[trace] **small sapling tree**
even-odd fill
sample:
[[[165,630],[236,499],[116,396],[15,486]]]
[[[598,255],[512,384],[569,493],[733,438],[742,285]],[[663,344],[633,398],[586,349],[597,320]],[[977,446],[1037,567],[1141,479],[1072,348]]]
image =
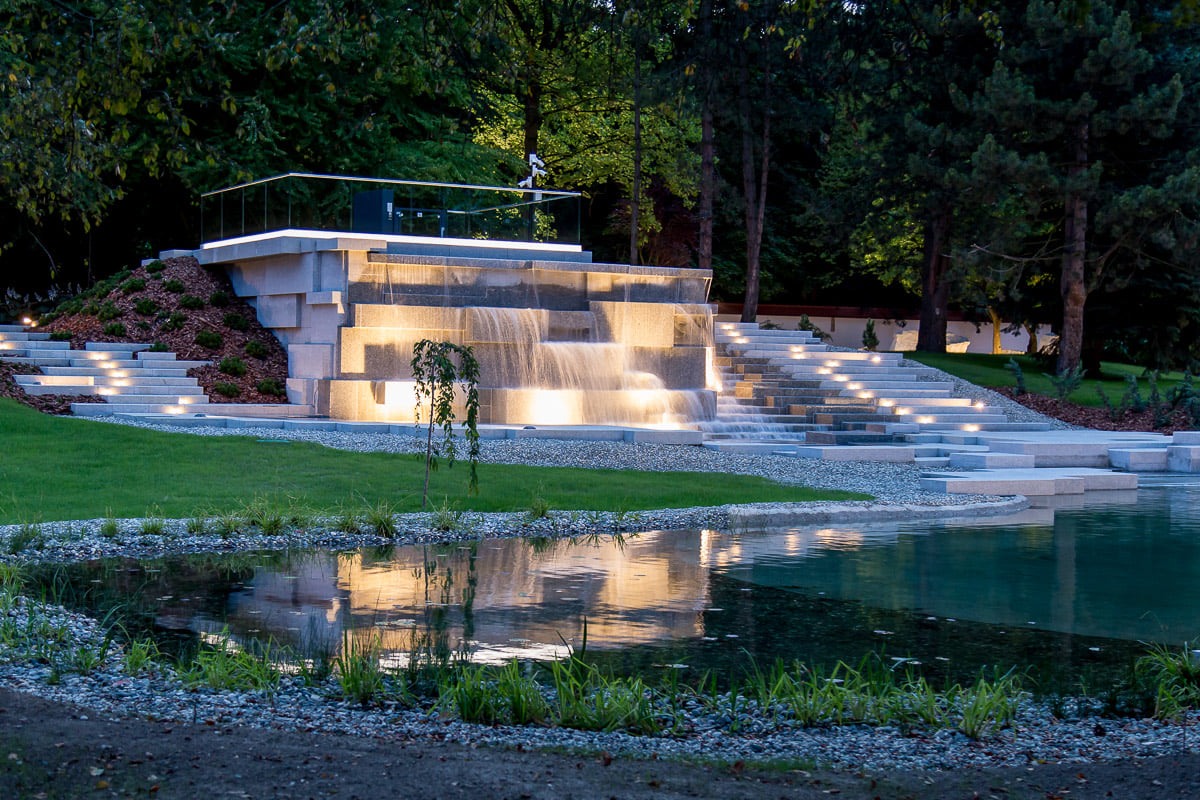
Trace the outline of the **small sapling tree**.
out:
[[[467,441],[469,470],[468,489],[473,494],[478,491],[477,464],[479,453],[479,440],[477,425],[479,401],[477,384],[479,375],[479,367],[471,348],[443,341],[437,342],[426,339],[414,344],[411,367],[416,385],[415,395],[416,401],[415,415],[418,425],[422,420],[422,414],[427,412],[427,435],[422,510],[426,507],[429,484],[430,472],[438,466],[438,458],[444,456],[449,467],[453,465],[457,455],[453,424],[455,420],[454,407],[456,386],[461,388],[465,397],[464,437]],[[440,426],[443,431],[441,443],[434,444],[434,426]]]

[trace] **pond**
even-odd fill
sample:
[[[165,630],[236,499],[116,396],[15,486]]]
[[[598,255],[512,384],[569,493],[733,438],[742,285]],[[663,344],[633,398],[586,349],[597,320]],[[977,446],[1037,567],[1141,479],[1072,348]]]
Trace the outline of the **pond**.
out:
[[[388,659],[400,664],[416,647],[460,652],[479,662],[562,658],[572,647],[621,671],[682,670],[723,675],[777,658],[827,664],[876,652],[935,676],[967,681],[984,669],[1026,668],[1043,688],[1101,684],[1121,675],[1148,641],[1179,644],[1200,634],[1200,486],[1178,486],[1089,495],[1070,507],[1035,508],[1011,517],[961,522],[849,525],[738,532],[679,531],[569,540],[497,540],[442,546],[174,558],[142,563],[113,560],[40,570],[34,577],[69,604],[117,617],[130,632],[151,632],[172,648],[227,628],[236,639],[268,639],[304,652],[335,652],[345,637],[380,637]]]

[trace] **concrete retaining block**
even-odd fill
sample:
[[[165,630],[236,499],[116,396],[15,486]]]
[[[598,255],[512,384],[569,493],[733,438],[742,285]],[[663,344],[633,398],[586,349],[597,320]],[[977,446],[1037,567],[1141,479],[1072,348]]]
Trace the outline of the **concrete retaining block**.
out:
[[[1168,450],[1161,448],[1114,448],[1109,450],[1110,463],[1113,468],[1133,472],[1153,472],[1166,471],[1168,467]]]

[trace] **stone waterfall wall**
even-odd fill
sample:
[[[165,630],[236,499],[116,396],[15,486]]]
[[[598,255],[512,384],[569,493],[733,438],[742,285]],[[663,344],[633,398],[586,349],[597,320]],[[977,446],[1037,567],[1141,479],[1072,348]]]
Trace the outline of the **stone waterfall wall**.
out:
[[[260,320],[278,336],[289,352],[289,399],[314,404],[320,413],[342,419],[408,421],[414,417],[410,361],[413,343],[425,338],[472,346],[480,363],[481,422],[529,425],[578,424],[679,425],[713,416],[716,396],[705,387],[712,342],[712,316],[706,303],[711,274],[705,271],[546,260],[384,254],[382,243],[345,238],[313,240],[289,237],[242,245],[226,245],[200,250],[202,263],[225,266],[237,291],[256,307]]]

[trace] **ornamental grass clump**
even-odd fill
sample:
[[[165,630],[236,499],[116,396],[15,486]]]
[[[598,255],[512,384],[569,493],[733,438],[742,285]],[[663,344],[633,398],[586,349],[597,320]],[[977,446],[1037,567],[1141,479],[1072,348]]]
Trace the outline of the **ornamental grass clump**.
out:
[[[341,651],[334,660],[334,670],[337,676],[338,685],[344,697],[366,707],[381,697],[386,686],[385,674],[380,664],[382,644],[379,634],[374,632],[364,641],[352,637],[349,632],[344,632]]]

